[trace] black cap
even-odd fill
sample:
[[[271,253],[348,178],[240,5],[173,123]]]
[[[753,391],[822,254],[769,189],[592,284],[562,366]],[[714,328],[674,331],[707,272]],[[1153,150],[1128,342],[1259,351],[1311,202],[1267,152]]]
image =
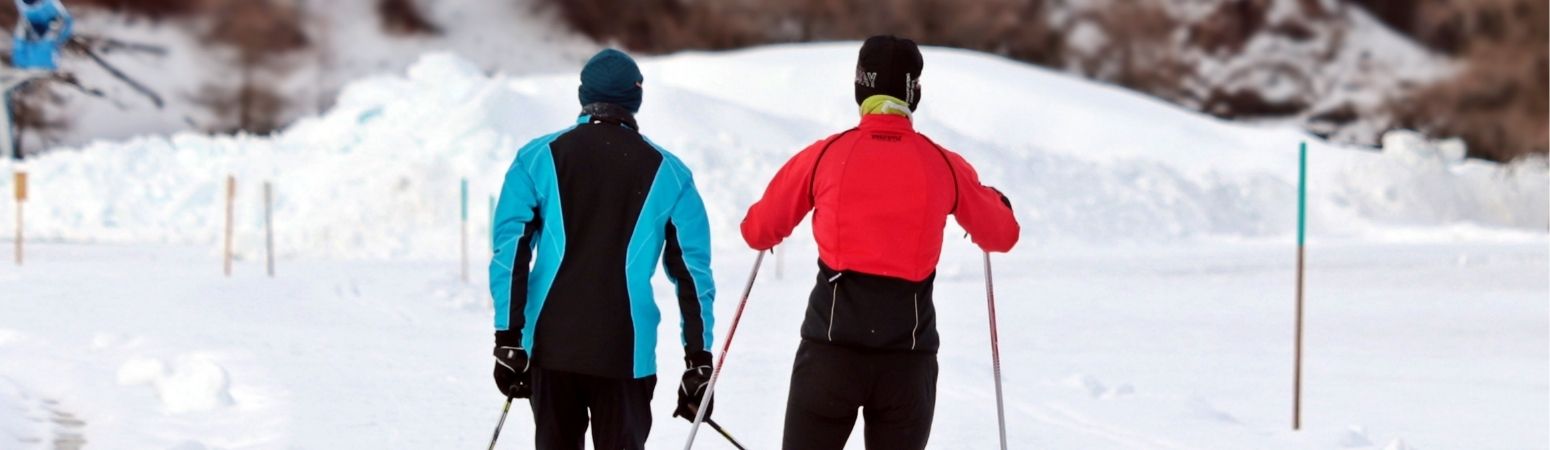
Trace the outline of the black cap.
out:
[[[881,35],[868,38],[862,45],[858,58],[855,77],[855,92],[856,102],[860,104],[873,95],[889,95],[908,102],[911,111],[915,110],[920,100],[921,94],[919,80],[923,67],[923,60],[917,44],[911,40],[890,35]]]

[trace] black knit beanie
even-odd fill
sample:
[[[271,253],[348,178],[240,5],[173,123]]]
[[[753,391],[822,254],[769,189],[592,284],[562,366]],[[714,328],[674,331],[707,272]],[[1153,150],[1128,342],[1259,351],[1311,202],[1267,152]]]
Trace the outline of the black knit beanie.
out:
[[[913,112],[921,99],[919,80],[923,67],[923,60],[917,44],[911,40],[890,35],[880,35],[868,38],[861,47],[857,63],[855,78],[855,98],[858,105],[873,95],[888,95],[905,101]]]

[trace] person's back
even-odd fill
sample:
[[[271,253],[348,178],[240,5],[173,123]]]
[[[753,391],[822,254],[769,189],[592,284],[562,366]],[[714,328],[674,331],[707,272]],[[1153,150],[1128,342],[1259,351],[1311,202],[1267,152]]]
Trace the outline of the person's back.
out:
[[[709,372],[714,289],[707,216],[686,165],[642,136],[633,115],[640,103],[640,72],[622,52],[607,50],[592,59],[582,73],[582,113],[575,126],[531,141],[519,151],[507,174],[496,211],[490,285],[496,311],[496,384],[507,396],[532,398],[538,448],[581,448],[581,437],[591,421],[596,448],[642,448],[651,423],[649,408],[657,371],[655,358],[659,315],[650,282],[659,260],[675,285],[683,322],[683,343],[689,368],[683,384],[698,389]],[[698,404],[698,395],[681,394],[681,405]]]
[[[668,275],[694,292],[707,285],[709,254],[690,255],[705,271],[696,275],[688,272],[678,235],[665,236],[661,230],[690,226],[696,231],[707,229],[703,219],[691,219],[692,211],[673,212],[675,206],[683,209],[702,208],[696,205],[676,205],[685,192],[694,190],[687,168],[667,152],[655,147],[636,131],[634,121],[627,112],[607,104],[589,107],[579,124],[565,132],[529,145],[518,157],[517,164],[532,167],[526,171],[540,191],[552,192],[538,206],[545,211],[540,229],[534,230],[539,257],[531,276],[550,279],[542,295],[533,295],[537,302],[526,306],[528,316],[545,318],[525,325],[533,330],[526,339],[539,367],[605,376],[638,377],[655,373],[653,358],[658,317],[649,282],[661,253],[666,246]],[[690,320],[689,347],[705,348],[703,320]],[[691,315],[699,319],[698,304],[692,304]],[[695,242],[690,248],[708,248],[708,243]],[[686,233],[699,241],[707,238],[696,233]]]
[[[936,269],[947,216],[952,215],[977,227],[984,221],[984,231],[973,238],[996,251],[1004,251],[1017,241],[1016,222],[980,220],[987,213],[973,210],[984,202],[959,202],[960,195],[984,197],[982,192],[965,192],[959,184],[970,183],[977,188],[977,176],[961,157],[939,146],[914,130],[910,117],[891,114],[866,114],[856,128],[823,139],[804,150],[787,164],[811,169],[807,171],[783,171],[772,184],[792,183],[800,190],[805,182],[813,213],[814,233],[823,261],[834,270],[851,270],[920,282]],[[791,207],[773,207],[756,209],[743,224],[743,233],[753,245],[773,245],[790,233],[783,225],[792,221]]]
[[[802,339],[795,358],[786,413],[783,446],[787,449],[818,450],[844,448],[860,410],[866,415],[866,447],[881,449],[921,449],[927,444],[934,412],[938,346],[933,289],[947,215],[952,215],[984,251],[1006,252],[1016,243],[1020,232],[1009,201],[996,190],[982,185],[975,170],[961,158],[913,130],[912,114],[920,99],[919,77],[923,62],[913,41],[887,36],[868,38],[858,58],[855,96],[863,117],[859,126],[815,143],[794,156],[775,176],[761,199],[750,208],[741,228],[745,241],[754,249],[767,250],[782,242],[809,211],[813,211],[813,232],[819,247],[819,270],[800,332]]]

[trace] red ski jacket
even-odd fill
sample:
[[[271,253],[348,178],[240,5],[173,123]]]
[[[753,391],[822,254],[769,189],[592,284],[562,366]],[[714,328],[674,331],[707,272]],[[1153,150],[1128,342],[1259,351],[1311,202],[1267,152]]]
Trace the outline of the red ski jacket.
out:
[[[810,210],[814,210],[813,229],[823,263],[836,271],[851,271],[921,282],[933,273],[939,260],[946,217],[952,214],[977,245],[989,252],[1007,252],[1017,241],[1021,232],[1008,202],[997,190],[981,185],[975,170],[960,156],[939,146],[914,130],[907,116],[873,114],[863,116],[859,126],[810,145],[787,162],[774,177],[760,200],[751,206],[740,228],[745,241],[754,249],[767,250],[783,241]]]

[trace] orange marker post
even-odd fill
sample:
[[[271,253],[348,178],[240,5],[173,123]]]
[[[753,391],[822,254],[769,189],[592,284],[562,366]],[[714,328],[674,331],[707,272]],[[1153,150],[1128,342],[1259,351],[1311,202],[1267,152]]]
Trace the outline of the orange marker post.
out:
[[[266,180],[263,186],[264,208],[265,239],[266,255],[266,263],[267,273],[272,279],[275,275],[274,250],[272,224],[272,184]]]
[[[236,183],[234,175],[228,175],[226,186],[226,205],[225,226],[224,249],[224,261],[223,265],[225,276],[230,277],[232,273],[233,245],[234,219],[234,199],[236,192]]]
[[[14,195],[16,207],[16,221],[14,247],[15,247],[15,261],[18,266],[22,265],[24,260],[24,221],[23,217],[24,211],[23,205],[28,197],[27,184],[28,180],[27,173],[21,169],[17,169],[14,174],[14,186],[15,190]]]

